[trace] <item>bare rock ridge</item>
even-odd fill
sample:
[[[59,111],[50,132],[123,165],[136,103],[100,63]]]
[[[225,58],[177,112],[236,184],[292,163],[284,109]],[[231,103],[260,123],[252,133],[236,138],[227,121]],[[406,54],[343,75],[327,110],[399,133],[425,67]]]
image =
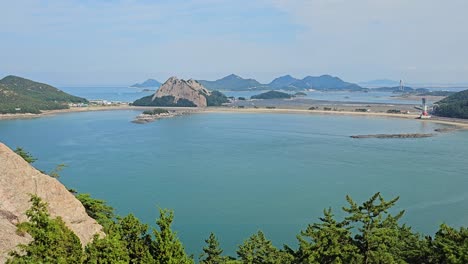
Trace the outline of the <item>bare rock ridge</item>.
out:
[[[5,145],[0,142],[0,228],[1,232],[0,237],[0,263],[4,263],[8,255],[8,252],[15,248],[18,244],[27,243],[32,239],[28,236],[21,236],[16,233],[16,224],[27,221],[25,212],[30,206],[30,194],[35,194],[48,203],[48,209],[52,217],[56,217],[60,216],[68,227],[78,236],[83,246],[92,240],[94,234],[101,233],[102,228],[95,220],[88,216],[82,204],[57,180],[38,171]]]
[[[152,98],[153,102],[156,98],[160,98],[164,96],[174,96],[174,104],[180,99],[186,99],[192,102],[199,107],[207,107],[207,100],[205,96],[211,95],[211,92],[201,85],[198,81],[191,79],[187,80],[179,79],[176,77],[171,77],[159,88]]]

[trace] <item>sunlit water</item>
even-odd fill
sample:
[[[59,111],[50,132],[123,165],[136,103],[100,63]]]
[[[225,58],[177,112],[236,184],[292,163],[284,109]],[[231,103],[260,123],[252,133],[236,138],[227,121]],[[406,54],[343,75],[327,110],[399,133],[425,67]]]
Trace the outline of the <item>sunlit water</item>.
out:
[[[409,120],[356,117],[289,114],[198,114],[162,120],[144,125],[129,122],[140,112],[134,111],[108,111],[104,112],[73,113],[28,120],[12,120],[0,121],[0,140],[12,148],[22,146],[39,159],[34,165],[48,172],[57,164],[66,163],[69,167],[64,170],[60,180],[67,186],[108,201],[122,215],[132,212],[145,222],[154,225],[159,207],[175,209],[175,227],[189,252],[198,255],[209,232],[214,232],[219,236],[222,246],[228,254],[235,254],[236,245],[261,228],[277,247],[285,243],[296,246],[295,235],[309,223],[318,221],[324,207],[332,206],[339,218],[347,193],[360,202],[379,190],[386,198],[401,197],[396,209],[406,209],[406,216],[402,219],[418,231],[432,234],[442,222],[457,226],[468,225],[468,132],[461,131],[420,139],[353,139],[348,136],[356,134],[432,132],[439,124]]]
[[[367,93],[363,92],[335,91],[337,92],[306,91],[307,96],[297,98],[318,100],[342,102],[380,103],[385,104],[419,104],[420,100],[401,100],[395,97],[396,94],[389,92],[371,92]],[[68,93],[88,99],[101,99],[111,101],[131,102],[148,95],[154,94],[154,91],[145,91],[141,88],[123,87],[61,87],[61,89]],[[251,96],[259,94],[267,91],[223,91],[227,96],[242,97],[249,99]],[[291,94],[295,92],[287,92]]]

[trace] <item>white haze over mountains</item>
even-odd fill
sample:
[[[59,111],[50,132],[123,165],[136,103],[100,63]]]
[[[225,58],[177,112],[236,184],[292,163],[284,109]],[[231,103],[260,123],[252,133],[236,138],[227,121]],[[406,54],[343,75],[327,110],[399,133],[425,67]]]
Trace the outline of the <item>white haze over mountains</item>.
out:
[[[402,79],[409,83],[468,83],[468,26],[468,1],[460,0],[443,1],[439,0],[353,0],[301,0],[216,1],[212,0],[172,1],[58,1],[19,0],[21,1],[1,1],[0,39],[2,46],[0,50],[0,75],[14,74],[57,85],[110,84],[130,84],[149,78],[164,80],[173,75],[183,78],[205,79],[214,80],[233,73],[265,83],[278,76],[290,74],[299,78],[309,75],[331,74],[354,83],[383,78],[394,80]]]

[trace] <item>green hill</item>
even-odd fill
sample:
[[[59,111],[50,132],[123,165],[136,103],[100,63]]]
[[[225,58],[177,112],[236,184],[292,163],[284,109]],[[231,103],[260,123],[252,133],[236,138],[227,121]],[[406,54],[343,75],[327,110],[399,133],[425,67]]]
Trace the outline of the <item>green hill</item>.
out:
[[[52,86],[45,84],[36,82],[20,77],[10,75],[0,80],[0,114],[11,113],[40,113],[41,110],[67,109],[69,103],[87,103],[86,99],[70,95]]]
[[[448,117],[461,118],[468,119],[468,90],[465,90],[451,95],[438,102],[437,103],[434,109],[434,114],[441,116]]]
[[[267,91],[269,92],[262,93],[257,95],[251,96],[251,99],[289,99],[295,96],[292,95],[287,93],[276,91]]]
[[[262,84],[257,81],[253,79],[245,79],[233,74],[232,74],[220,79],[215,81],[199,80],[199,82],[205,87],[210,90],[229,90],[234,91],[239,90],[237,91],[248,90],[259,90],[267,88],[267,85]]]

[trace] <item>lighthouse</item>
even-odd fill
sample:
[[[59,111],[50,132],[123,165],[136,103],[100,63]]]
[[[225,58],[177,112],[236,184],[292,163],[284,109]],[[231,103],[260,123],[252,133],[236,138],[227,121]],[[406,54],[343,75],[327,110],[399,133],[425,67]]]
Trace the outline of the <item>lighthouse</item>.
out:
[[[422,112],[419,118],[422,119],[426,119],[431,117],[428,113],[427,109],[427,105],[426,98],[422,98]]]

